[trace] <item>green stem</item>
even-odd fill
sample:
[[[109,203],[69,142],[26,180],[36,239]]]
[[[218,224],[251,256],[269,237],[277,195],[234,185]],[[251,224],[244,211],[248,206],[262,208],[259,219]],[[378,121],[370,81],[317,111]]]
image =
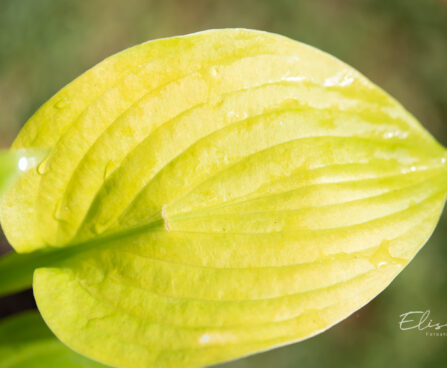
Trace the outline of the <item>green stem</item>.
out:
[[[28,254],[18,254],[14,252],[8,254],[0,258],[0,297],[27,289],[31,287],[34,269],[38,266],[49,266],[54,260],[55,252],[44,252],[41,251]]]
[[[97,250],[104,246],[110,247],[122,245],[122,239],[153,230],[155,228],[163,228],[164,224],[163,219],[156,218],[150,223],[117,233],[108,234],[100,237],[82,242],[68,244],[61,248],[48,248],[25,254],[12,253],[0,258],[0,297],[27,289],[31,287],[34,270],[43,267],[51,267],[57,264],[58,266],[63,261],[82,253],[93,250]]]

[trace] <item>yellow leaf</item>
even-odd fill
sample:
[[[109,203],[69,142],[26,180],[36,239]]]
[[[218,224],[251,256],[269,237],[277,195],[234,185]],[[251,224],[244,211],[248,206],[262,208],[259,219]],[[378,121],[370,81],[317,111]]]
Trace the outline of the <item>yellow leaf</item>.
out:
[[[63,257],[35,271],[33,285],[38,307],[51,329],[66,345],[96,360],[119,367],[199,367],[239,357],[310,337],[341,321],[381,292],[415,255],[434,230],[447,196],[446,151],[393,99],[348,65],[311,47],[274,34],[230,28],[145,43],[108,58],[57,93],[27,123],[12,148],[50,147],[50,153],[37,169],[27,172],[2,200],[1,221],[10,242],[19,253],[58,248]]]

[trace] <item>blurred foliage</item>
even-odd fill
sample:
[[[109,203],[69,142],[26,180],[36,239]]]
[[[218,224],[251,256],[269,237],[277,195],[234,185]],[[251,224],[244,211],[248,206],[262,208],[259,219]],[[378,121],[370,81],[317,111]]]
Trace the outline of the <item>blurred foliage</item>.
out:
[[[188,33],[210,28],[235,27],[255,28],[280,33],[320,48],[351,64],[402,102],[443,144],[447,146],[447,0],[284,0],[166,0],[162,1],[138,0],[0,0],[0,147],[8,147],[28,117],[57,90],[103,58],[124,48],[150,39]],[[400,314],[413,310],[431,309],[433,320],[447,324],[447,215],[444,215],[433,237],[416,258],[388,289],[366,307],[328,332],[304,342],[224,365],[221,368],[278,367],[373,367],[393,365],[397,367],[445,367],[447,337],[428,337],[421,331],[400,331],[398,325]]]
[[[88,359],[72,351],[57,339],[51,332],[46,325],[38,312],[26,312],[0,321],[0,363],[3,368],[44,368],[106,368],[101,364]]]

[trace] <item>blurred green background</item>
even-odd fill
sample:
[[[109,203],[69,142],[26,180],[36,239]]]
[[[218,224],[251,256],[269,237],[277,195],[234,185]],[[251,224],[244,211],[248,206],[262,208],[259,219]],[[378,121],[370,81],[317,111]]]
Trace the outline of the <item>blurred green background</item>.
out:
[[[128,47],[150,39],[188,33],[211,28],[234,27],[254,28],[280,33],[323,49],[355,67],[402,102],[442,144],[447,145],[447,0],[213,0],[166,0],[162,1],[136,0],[0,0],[0,148],[8,147],[27,118],[54,93],[81,73],[107,56]],[[429,243],[390,287],[367,306],[328,332],[304,342],[226,364],[221,368],[356,367],[378,367],[382,366],[439,368],[447,366],[447,337],[429,337],[420,331],[401,331],[398,324],[400,314],[410,311],[430,309],[432,320],[447,324],[447,212]],[[0,316],[34,307],[32,296],[30,292],[0,300]],[[0,238],[0,254],[10,250],[4,238]]]

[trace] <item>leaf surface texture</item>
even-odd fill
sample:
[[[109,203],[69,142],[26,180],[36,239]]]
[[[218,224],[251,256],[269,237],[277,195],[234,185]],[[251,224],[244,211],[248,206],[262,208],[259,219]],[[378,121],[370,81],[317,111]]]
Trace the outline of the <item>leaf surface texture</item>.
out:
[[[51,329],[68,346],[99,361],[122,367],[197,367],[227,360],[307,338],[342,320],[380,293],[417,253],[433,231],[443,207],[447,191],[446,152],[400,104],[352,68],[323,52],[275,34],[230,28],[145,43],[112,56],[79,77],[53,97],[31,118],[13,145],[13,149],[49,147],[50,153],[36,169],[26,172],[2,200],[1,221],[10,242],[20,254],[53,248],[82,249],[35,271],[33,285],[38,307]]]

